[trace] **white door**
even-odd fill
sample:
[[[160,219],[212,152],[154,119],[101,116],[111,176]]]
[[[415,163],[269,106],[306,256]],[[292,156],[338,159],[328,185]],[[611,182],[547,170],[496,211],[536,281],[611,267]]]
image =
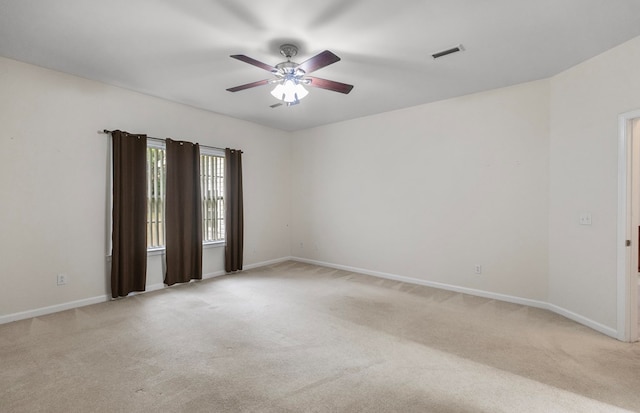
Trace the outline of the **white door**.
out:
[[[620,115],[619,120],[619,171],[618,249],[618,338],[624,341],[637,341],[639,329],[638,324],[639,289],[638,285],[640,272],[640,110]]]
[[[636,118],[628,122],[631,128],[630,134],[632,143],[631,166],[631,180],[630,178],[632,199],[631,205],[632,209],[632,222],[631,271],[630,289],[629,293],[630,301],[629,305],[630,309],[629,313],[630,319],[630,341],[637,341],[639,337],[640,327],[640,317],[638,317],[640,305],[640,198],[640,118]]]

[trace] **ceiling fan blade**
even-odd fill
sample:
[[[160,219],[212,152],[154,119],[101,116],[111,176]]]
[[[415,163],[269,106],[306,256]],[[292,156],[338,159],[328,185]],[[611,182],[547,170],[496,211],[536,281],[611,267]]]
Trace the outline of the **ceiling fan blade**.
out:
[[[283,103],[278,103],[270,105],[270,108],[275,108],[283,105],[281,104]]]
[[[270,72],[275,72],[278,70],[274,67],[244,55],[231,55],[230,57],[258,67]]]
[[[310,80],[309,86],[325,89],[345,94],[351,93],[350,92],[355,86],[343,83],[310,76],[307,76],[304,78]]]
[[[310,73],[314,71],[332,64],[341,60],[338,56],[327,50],[311,58],[300,64],[297,68],[304,70],[305,73]]]
[[[258,81],[242,85],[226,89],[226,90],[231,92],[235,92],[255,87],[267,84],[271,81],[267,80],[261,80],[259,81]]]

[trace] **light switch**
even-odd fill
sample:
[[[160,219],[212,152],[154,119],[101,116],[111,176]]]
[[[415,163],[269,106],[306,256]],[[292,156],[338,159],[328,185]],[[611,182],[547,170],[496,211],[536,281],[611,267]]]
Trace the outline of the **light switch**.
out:
[[[579,221],[581,225],[592,225],[592,218],[590,213],[582,213],[580,216]]]

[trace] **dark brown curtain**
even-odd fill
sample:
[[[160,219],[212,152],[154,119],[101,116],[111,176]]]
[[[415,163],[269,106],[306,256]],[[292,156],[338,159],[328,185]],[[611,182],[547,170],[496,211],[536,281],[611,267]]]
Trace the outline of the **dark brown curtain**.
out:
[[[127,295],[133,291],[144,291],[146,283],[147,251],[146,244],[146,161],[147,139],[146,135],[133,135],[117,130],[112,132],[113,152],[113,191],[112,236],[111,289],[113,298]]]
[[[188,142],[176,141],[167,138],[166,143],[167,169],[166,184],[166,219],[165,223],[166,239],[166,265],[165,284],[170,285],[177,283],[187,282],[192,279],[202,279],[202,233],[200,175],[199,145]]]
[[[225,239],[226,243],[225,250],[225,271],[230,272],[242,270],[243,260],[243,200],[242,177],[242,151],[226,148],[225,153]]]

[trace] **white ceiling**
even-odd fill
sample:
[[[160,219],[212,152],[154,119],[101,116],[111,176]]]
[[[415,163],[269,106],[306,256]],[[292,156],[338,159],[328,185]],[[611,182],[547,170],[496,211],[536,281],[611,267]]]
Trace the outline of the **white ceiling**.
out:
[[[297,130],[402,108],[523,82],[549,77],[640,34],[640,0],[273,0],[269,1],[247,0],[0,0],[0,55],[284,130]],[[314,72],[315,76],[356,85],[349,95],[313,88],[299,106],[269,108],[275,101],[268,85],[233,93],[224,89],[270,77],[269,72],[228,57],[232,54],[244,54],[273,66],[283,60],[278,51],[280,43],[296,43],[301,50],[294,60],[299,63],[328,48],[343,60]],[[429,54],[463,43],[465,51],[434,61]]]

